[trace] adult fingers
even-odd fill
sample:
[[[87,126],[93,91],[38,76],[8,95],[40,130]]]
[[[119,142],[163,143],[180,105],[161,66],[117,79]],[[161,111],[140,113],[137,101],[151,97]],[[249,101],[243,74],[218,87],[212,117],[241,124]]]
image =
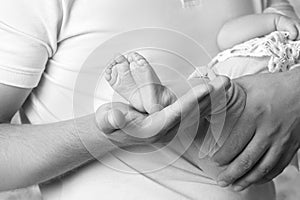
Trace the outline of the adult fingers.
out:
[[[118,109],[114,108],[111,107],[110,104],[106,104],[108,105],[101,106],[96,112],[96,116],[95,114],[96,120],[96,122],[100,130],[106,134],[110,134],[114,132],[116,129],[120,129],[124,127],[126,123],[125,117],[123,113]]]
[[[210,102],[208,94],[212,92],[216,96],[219,92],[224,90],[224,88],[227,88],[230,83],[228,78],[224,77],[218,77],[210,84],[206,85],[202,84],[197,86],[193,88],[181,97],[175,102],[162,110],[151,115],[146,119],[144,123],[150,125],[152,131],[144,135],[152,137],[160,133],[168,131],[180,122],[182,118],[186,117],[188,115],[198,113],[198,116],[195,116],[195,121],[199,120],[199,113],[202,109],[206,109]],[[148,125],[143,127],[147,127],[144,131],[150,130]]]
[[[160,120],[165,119],[165,127],[167,127],[179,121],[188,114],[192,111],[198,108],[199,108],[198,102],[200,102],[204,99],[206,99],[207,95],[211,92],[212,88],[211,86],[205,87],[202,85],[200,85],[195,87],[177,100],[176,102],[163,109],[162,111],[158,112],[154,118],[156,120]]]
[[[254,166],[258,161],[265,153],[268,149],[269,147],[269,143],[266,139],[261,137],[262,132],[264,136],[264,130],[259,130],[261,131],[256,131],[255,135],[251,141],[245,148],[242,153],[235,158],[228,166],[224,171],[219,174],[217,179],[220,186],[228,186],[228,185],[233,183],[238,179],[244,175],[251,169],[254,167]]]
[[[299,148],[298,146],[294,144],[289,144],[289,148],[284,152],[282,153],[281,157],[278,161],[276,165],[269,173],[255,183],[263,184],[272,180],[280,174],[286,167],[291,161],[296,154],[297,157],[297,152]],[[291,142],[293,143],[293,141]]]
[[[225,95],[219,97],[219,101],[218,105],[213,101],[211,115],[206,119],[210,122],[209,131],[205,138],[209,139],[213,136],[215,143],[214,145],[210,144],[209,146],[205,145],[200,146],[203,148],[201,148],[199,156],[206,156],[209,151],[210,157],[215,154],[224,143],[227,139],[231,132],[234,126],[243,113],[246,103],[246,94],[244,90],[237,84],[233,81],[230,88],[228,90]],[[206,148],[209,147],[209,149]]]
[[[217,77],[207,84],[209,85],[213,88],[212,92],[212,96],[217,96],[221,93],[226,91],[230,88],[231,84],[230,79],[228,77],[224,76],[219,76]]]
[[[300,40],[300,33],[299,35],[300,31],[300,22],[298,21],[297,20],[296,26],[298,33],[297,41],[298,40]]]
[[[173,107],[169,107],[175,111],[179,111],[181,112],[183,116],[188,113],[192,110],[198,108],[201,113],[210,109],[209,107],[210,107],[212,100],[220,98],[220,96],[226,95],[226,91],[227,91],[231,84],[230,80],[228,77],[222,76],[218,76],[218,77],[211,81],[209,84],[205,85],[204,84],[196,86],[189,91],[174,103]]]
[[[212,89],[208,98],[204,99],[203,101],[199,102],[199,108],[201,112],[203,117],[206,116],[213,114],[211,113],[217,110],[221,110],[226,107],[226,98],[227,92],[231,86],[231,82],[229,78],[225,76],[218,76],[210,82],[208,84]]]
[[[212,89],[212,86],[199,85],[194,88],[178,99],[177,101],[158,112],[152,114],[140,120],[138,124],[132,122],[131,125],[123,129],[125,132],[130,133],[131,136],[141,139],[146,140],[150,140],[155,139],[166,133],[175,126],[180,123],[182,118],[196,110],[198,106],[198,102],[205,98],[209,94]],[[199,120],[199,117],[194,119]]]
[[[233,185],[235,191],[240,191],[248,187],[252,184],[260,180],[264,177],[277,165],[279,160],[283,153],[282,151],[282,147],[277,145],[273,145],[266,153],[262,158],[250,172],[239,180]]]
[[[147,117],[142,121],[140,125],[136,126],[133,124],[129,128],[135,127],[134,131],[131,131],[131,135],[135,137],[139,137],[139,138],[152,140],[165,134],[170,130],[180,123],[182,118],[196,110],[198,105],[198,101],[200,101],[208,95],[211,90],[211,87],[204,87],[201,85],[196,87],[181,97],[174,103],[168,106],[162,110],[158,112],[152,114]],[[199,120],[198,116],[195,120]]]
[[[255,121],[249,113],[250,112],[246,109],[239,119],[236,122],[231,132],[227,137],[227,138],[224,142],[224,143],[217,152],[213,155],[211,159],[220,166],[228,165],[234,158],[242,152],[245,147],[250,141],[253,136],[254,135],[256,126]]]

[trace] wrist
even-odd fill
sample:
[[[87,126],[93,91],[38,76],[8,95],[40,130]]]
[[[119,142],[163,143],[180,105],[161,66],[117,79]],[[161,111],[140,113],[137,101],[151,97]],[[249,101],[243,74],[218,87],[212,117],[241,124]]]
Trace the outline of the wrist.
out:
[[[122,129],[125,127],[126,123],[125,115],[118,109],[113,109],[108,105],[104,105],[99,108],[94,115],[93,120],[95,128],[96,127],[99,137],[102,137],[102,140],[106,140],[109,144],[115,145],[116,148],[129,146],[133,143],[132,139],[129,134],[128,134]]]
[[[92,114],[79,118],[73,120],[74,127],[74,131],[75,136],[79,141],[81,143],[82,147],[86,153],[88,153],[91,158],[100,157],[113,150],[119,148],[116,144],[112,143],[107,137],[99,128],[96,121],[95,116],[96,115]]]

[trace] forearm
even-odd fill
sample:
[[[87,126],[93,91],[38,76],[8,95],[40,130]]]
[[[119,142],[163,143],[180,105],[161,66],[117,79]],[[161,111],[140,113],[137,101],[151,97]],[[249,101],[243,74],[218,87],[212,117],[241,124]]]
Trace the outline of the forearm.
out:
[[[108,143],[106,139],[99,131],[96,124],[94,115],[79,118],[79,119],[44,125],[16,125],[4,124],[0,125],[0,181],[0,191],[24,187],[34,184],[38,184],[63,174],[68,171],[75,168],[92,159],[93,157],[88,150],[100,156],[115,148]],[[87,150],[85,145],[89,145]]]
[[[217,41],[220,49],[222,50],[230,48],[237,44],[241,43],[254,38],[263,36],[268,34],[276,30],[276,22],[278,15],[274,14],[256,14],[254,15],[250,15],[239,17],[241,18],[234,19],[228,22],[223,26],[218,35]]]

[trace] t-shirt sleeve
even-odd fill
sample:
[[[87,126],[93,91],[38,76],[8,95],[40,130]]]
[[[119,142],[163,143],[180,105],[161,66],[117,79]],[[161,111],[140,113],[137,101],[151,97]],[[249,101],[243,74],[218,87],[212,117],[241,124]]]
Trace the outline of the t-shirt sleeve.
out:
[[[61,25],[62,17],[62,10],[60,0],[51,0],[47,1],[35,0],[0,0],[0,79],[0,83],[23,88],[33,88],[37,86],[45,68],[48,59],[54,55],[57,47],[57,37]]]

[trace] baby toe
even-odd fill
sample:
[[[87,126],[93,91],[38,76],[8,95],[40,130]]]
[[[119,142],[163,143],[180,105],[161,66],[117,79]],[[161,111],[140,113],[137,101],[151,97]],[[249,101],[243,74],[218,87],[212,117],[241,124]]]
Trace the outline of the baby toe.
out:
[[[134,61],[133,54],[134,53],[129,53],[127,56],[127,58],[130,63]]]
[[[137,62],[138,65],[143,66],[147,65],[149,63],[144,59],[139,59]]]
[[[112,69],[110,74],[107,73],[106,76],[107,79],[106,79],[111,85],[115,85],[117,81],[118,75],[118,73],[116,69],[114,68]]]
[[[124,55],[120,54],[121,55],[116,56],[115,61],[119,64],[124,63],[128,63],[128,61]]]
[[[116,59],[114,59],[112,60],[108,63],[107,68],[110,69],[118,63],[114,60]]]
[[[127,73],[128,73],[130,69],[129,68],[129,63],[126,57],[122,55],[120,55],[116,57],[115,60],[116,64],[112,66],[112,69],[116,69],[118,73],[122,74]]]
[[[137,61],[142,60],[146,61],[146,59],[141,55],[136,52],[133,53],[133,58]]]
[[[111,68],[107,68],[105,71],[105,78],[108,82],[109,81],[111,80],[111,76],[112,72]]]

